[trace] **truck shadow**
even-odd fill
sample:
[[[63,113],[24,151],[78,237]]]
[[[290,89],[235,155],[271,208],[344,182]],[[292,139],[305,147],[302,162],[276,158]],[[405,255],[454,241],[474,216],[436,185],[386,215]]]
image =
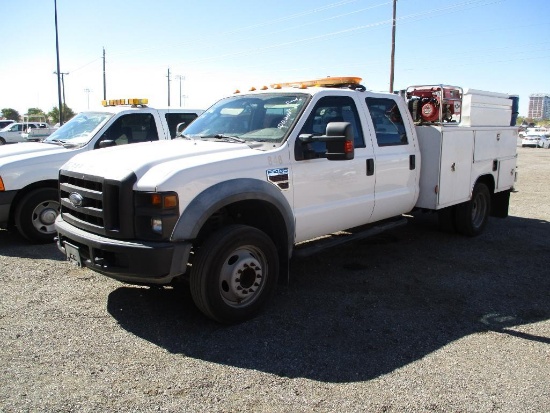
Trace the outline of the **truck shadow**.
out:
[[[60,252],[57,248],[54,242],[46,244],[33,244],[26,240],[15,231],[0,230],[0,256],[7,256],[23,258],[38,259],[44,259],[61,261],[65,261],[65,257]]]
[[[550,319],[550,278],[546,273],[550,265],[549,222],[511,217],[505,220],[493,220],[484,235],[473,239],[440,232],[431,218],[412,217],[410,225],[368,240],[328,251],[317,256],[293,262],[291,284],[280,288],[266,311],[252,321],[234,326],[222,326],[205,319],[193,305],[189,295],[175,290],[122,287],[110,293],[107,309],[124,329],[173,353],[221,364],[262,371],[284,377],[300,377],[327,382],[352,382],[372,379],[404,366],[468,335],[496,332],[524,340],[550,344],[550,337],[535,336],[515,329],[521,325]]]

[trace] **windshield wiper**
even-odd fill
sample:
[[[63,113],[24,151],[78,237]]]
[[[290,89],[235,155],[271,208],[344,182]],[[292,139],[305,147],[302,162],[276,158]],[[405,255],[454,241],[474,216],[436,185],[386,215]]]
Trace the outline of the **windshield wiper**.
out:
[[[246,140],[239,138],[239,137],[222,134],[218,134],[214,135],[214,138],[221,140],[228,141],[226,142],[231,142],[246,143]]]
[[[57,139],[53,139],[49,140],[45,140],[41,141],[44,143],[49,143],[61,146],[62,146],[66,143],[64,141]]]

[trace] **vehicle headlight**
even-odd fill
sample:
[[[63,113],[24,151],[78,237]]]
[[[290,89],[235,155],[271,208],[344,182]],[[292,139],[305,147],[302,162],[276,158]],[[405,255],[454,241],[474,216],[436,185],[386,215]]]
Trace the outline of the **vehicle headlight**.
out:
[[[168,240],[179,217],[179,206],[178,197],[175,192],[137,192],[135,195],[135,229],[136,237],[147,240]]]

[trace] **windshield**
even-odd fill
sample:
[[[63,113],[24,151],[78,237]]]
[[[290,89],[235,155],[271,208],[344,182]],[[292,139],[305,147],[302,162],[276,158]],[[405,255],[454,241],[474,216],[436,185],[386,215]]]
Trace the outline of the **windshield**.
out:
[[[186,128],[183,132],[184,138],[219,140],[248,143],[257,143],[254,147],[269,149],[283,142],[286,138],[296,120],[307,102],[309,95],[305,94],[281,93],[267,93],[265,94],[235,96],[221,100],[210,108]]]
[[[46,138],[43,142],[50,143],[60,143],[72,146],[80,146],[86,144],[94,135],[94,131],[104,125],[107,120],[115,114],[106,112],[82,112],[63,125],[52,134]]]

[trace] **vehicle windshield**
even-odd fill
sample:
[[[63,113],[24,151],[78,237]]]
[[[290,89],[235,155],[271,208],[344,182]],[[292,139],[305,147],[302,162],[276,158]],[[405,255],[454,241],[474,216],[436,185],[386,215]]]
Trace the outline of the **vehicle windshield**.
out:
[[[186,128],[182,134],[184,138],[216,140],[247,143],[256,148],[267,150],[281,144],[287,136],[309,98],[308,94],[280,93],[265,93],[267,94],[239,95],[224,99],[216,103]]]
[[[43,142],[48,143],[63,144],[63,145],[72,147],[81,146],[89,142],[91,138],[95,135],[95,131],[104,125],[114,114],[106,112],[81,112],[70,120],[45,139]]]

